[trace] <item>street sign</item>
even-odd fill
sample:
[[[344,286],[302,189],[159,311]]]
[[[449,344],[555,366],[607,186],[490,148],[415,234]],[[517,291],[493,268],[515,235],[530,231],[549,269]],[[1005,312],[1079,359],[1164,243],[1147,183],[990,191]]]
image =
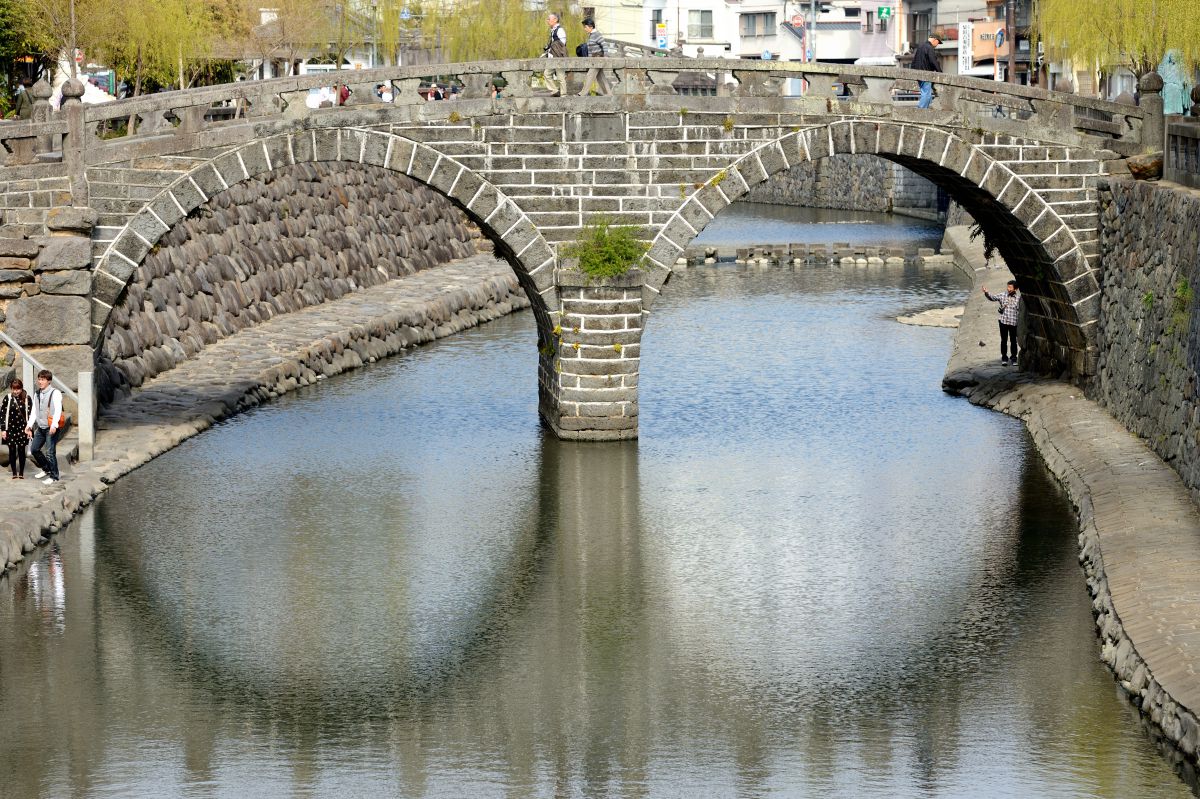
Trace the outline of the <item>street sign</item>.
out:
[[[768,50],[764,50],[761,56],[762,60],[766,61],[771,59],[772,53]]]
[[[959,74],[969,74],[974,66],[973,49],[973,22],[961,22],[959,26],[958,48]]]
[[[889,6],[877,7],[877,18],[881,20],[886,19],[891,17],[893,13],[892,7]]]
[[[803,16],[799,14],[794,14],[791,18],[790,22],[793,27],[802,27],[804,20]]]
[[[655,24],[655,33],[658,49],[668,49],[668,43],[667,26],[665,22],[660,22]]]
[[[408,7],[401,8],[400,15],[399,15],[401,20],[407,20],[411,19],[411,12]]]

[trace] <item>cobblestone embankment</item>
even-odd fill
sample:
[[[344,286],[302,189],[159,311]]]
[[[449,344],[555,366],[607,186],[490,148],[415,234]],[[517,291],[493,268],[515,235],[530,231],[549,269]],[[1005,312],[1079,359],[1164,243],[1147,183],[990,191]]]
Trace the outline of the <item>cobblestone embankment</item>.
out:
[[[982,297],[979,288],[985,281],[991,291],[1000,289],[1009,277],[1006,270],[982,268],[982,246],[970,243],[966,228],[947,229],[947,248],[954,248],[975,278],[944,381],[945,389],[965,396],[970,402],[1023,419],[1047,465],[1067,490],[1078,514],[1080,556],[1101,640],[1101,656],[1135,704],[1187,758],[1195,762],[1200,739],[1200,576],[1200,515],[1179,475],[1097,403],[1085,398],[1079,387],[1002,368],[998,359],[998,333],[994,305]]]
[[[131,394],[101,411],[94,460],[64,468],[62,481],[50,487],[31,479],[11,481],[4,475],[0,498],[6,511],[0,522],[0,557],[5,571],[13,567],[47,535],[57,531],[115,480],[221,420],[295,388],[491,320],[529,304],[509,266],[490,255],[479,255],[412,275],[275,318],[218,341],[167,372],[148,380]]]

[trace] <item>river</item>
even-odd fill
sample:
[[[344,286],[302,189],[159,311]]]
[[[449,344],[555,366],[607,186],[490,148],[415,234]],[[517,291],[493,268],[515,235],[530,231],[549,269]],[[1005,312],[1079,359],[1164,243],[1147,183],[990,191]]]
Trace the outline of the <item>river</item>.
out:
[[[967,283],[946,268],[694,267],[674,276],[656,305],[642,347],[640,441],[604,444],[557,442],[536,421],[536,338],[527,311],[291,394],[225,422],[127,476],[0,587],[0,790],[5,796],[806,797],[1178,797],[1190,795],[1102,665],[1076,549],[1074,515],[1018,422],[940,392],[952,331],[895,324],[896,314],[962,301]]]

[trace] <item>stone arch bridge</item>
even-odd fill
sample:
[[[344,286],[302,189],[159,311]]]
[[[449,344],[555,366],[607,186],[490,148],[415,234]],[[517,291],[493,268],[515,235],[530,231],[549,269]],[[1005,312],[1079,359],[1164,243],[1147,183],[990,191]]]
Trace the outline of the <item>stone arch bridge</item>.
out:
[[[556,433],[568,438],[607,439],[637,436],[639,343],[656,299],[688,244],[724,207],[779,171],[835,154],[872,154],[901,164],[944,188],[988,230],[1025,291],[1023,366],[1085,382],[1094,374],[1099,303],[1097,183],[1106,175],[1128,174],[1125,157],[1161,146],[1163,120],[1155,86],[1143,86],[1143,105],[1136,107],[981,80],[889,68],[716,60],[631,58],[562,62],[577,86],[585,69],[601,63],[613,76],[612,96],[555,98],[529,87],[546,62],[535,60],[438,65],[439,81],[451,76],[463,86],[459,101],[426,103],[418,92],[431,66],[342,73],[354,91],[346,106],[313,109],[305,101],[328,75],[239,83],[85,107],[76,100],[83,88],[69,84],[63,109],[54,111],[39,97],[33,122],[0,122],[0,192],[9,265],[36,273],[43,292],[10,292],[5,325],[20,344],[69,346],[92,358],[135,270],[173,227],[230,187],[291,165],[315,162],[362,164],[402,173],[441,192],[473,220],[510,264],[533,304],[539,337],[540,413]],[[644,267],[618,279],[590,284],[560,260],[560,245],[574,240],[591,215],[643,227],[652,243]],[[934,107],[923,110],[895,99],[918,75],[938,85]],[[681,82],[715,86],[715,96],[686,96],[674,89]],[[493,98],[488,82],[498,73],[508,80],[502,97]],[[393,102],[376,100],[379,83],[392,84]],[[57,297],[46,284],[76,287]],[[804,86],[800,96],[784,96],[787,87]]]

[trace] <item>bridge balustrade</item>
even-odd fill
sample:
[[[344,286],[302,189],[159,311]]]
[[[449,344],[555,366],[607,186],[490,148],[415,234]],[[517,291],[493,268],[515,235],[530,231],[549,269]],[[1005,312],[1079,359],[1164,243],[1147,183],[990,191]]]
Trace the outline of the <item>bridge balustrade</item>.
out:
[[[550,63],[543,59],[394,67],[237,83],[156,94],[97,105],[68,102],[45,122],[13,121],[0,123],[0,140],[6,165],[29,164],[75,151],[83,164],[111,163],[122,158],[179,151],[180,144],[169,137],[194,136],[196,147],[230,144],[246,139],[255,124],[271,120],[295,120],[339,113],[340,108],[308,108],[309,92],[343,81],[353,90],[348,105],[361,110],[377,109],[380,124],[395,121],[434,121],[456,111],[464,116],[517,110],[530,111],[535,100],[551,111],[593,112],[693,107],[697,111],[736,113],[779,111],[826,116],[890,118],[1037,138],[1071,145],[1086,136],[1091,147],[1104,147],[1125,155],[1162,147],[1162,143],[1141,141],[1148,111],[1139,107],[974,78],[896,68],[720,59],[644,58],[562,59],[554,63],[578,87],[589,67],[600,67],[615,75],[614,96],[553,98],[534,87],[535,80]],[[460,87],[457,102],[428,103],[419,90],[434,80]],[[908,98],[917,80],[932,80],[938,93],[932,109],[915,109]],[[680,96],[676,84],[715,84],[717,97]],[[507,81],[500,98],[492,98],[491,81],[497,74]],[[374,94],[377,84],[390,85],[392,101],[386,104]],[[798,97],[784,94],[797,80],[804,89]],[[71,115],[79,132],[72,135]]]

